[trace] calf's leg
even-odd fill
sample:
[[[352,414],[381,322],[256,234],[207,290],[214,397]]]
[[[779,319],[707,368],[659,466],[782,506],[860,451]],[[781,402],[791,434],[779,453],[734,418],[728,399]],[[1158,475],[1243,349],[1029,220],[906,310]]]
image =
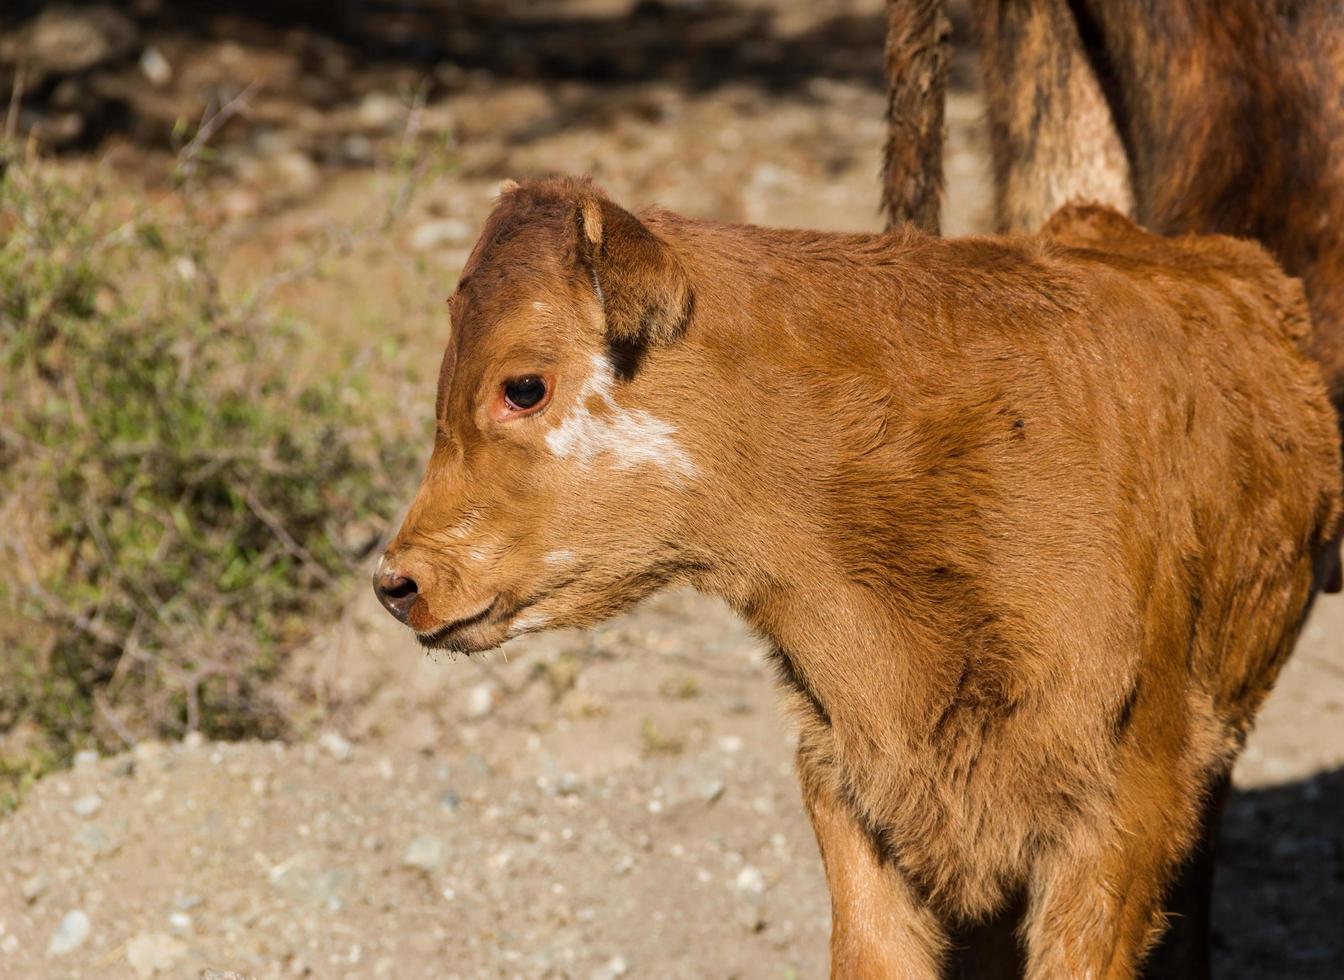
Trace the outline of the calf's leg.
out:
[[[800,753],[799,765],[805,803],[821,851],[832,903],[831,970],[832,980],[937,980],[941,975],[946,939],[943,928],[896,867],[883,860],[872,838],[847,804],[828,787],[829,780],[815,771],[807,771],[804,756]]]
[[[1143,968],[1142,975],[1146,980],[1208,980],[1211,976],[1211,899],[1219,824],[1230,789],[1230,775],[1223,775],[1216,783],[1205,805],[1200,839],[1181,868],[1180,875],[1165,904],[1168,926]]]
[[[1040,859],[1031,876],[1025,929],[1028,980],[1074,977],[1096,980],[1127,980],[1140,975],[1146,956],[1167,925],[1163,906],[1182,866],[1192,858],[1204,809],[1203,801],[1189,792],[1173,774],[1180,767],[1177,758],[1133,760],[1133,764],[1121,771],[1108,811],[1090,819],[1080,818],[1070,837]]]

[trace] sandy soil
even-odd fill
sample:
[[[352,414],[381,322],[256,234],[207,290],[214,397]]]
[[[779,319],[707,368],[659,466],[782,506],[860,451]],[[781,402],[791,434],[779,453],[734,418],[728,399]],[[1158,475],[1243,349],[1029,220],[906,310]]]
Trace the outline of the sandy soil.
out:
[[[89,757],[42,781],[0,828],[0,977],[195,976],[206,967],[263,977],[811,977],[823,974],[829,911],[819,863],[791,774],[792,737],[779,714],[760,646],[722,605],[687,592],[665,595],[596,631],[526,638],[483,660],[430,662],[360,586],[343,616],[293,662],[287,682],[305,693],[311,739],[293,744],[148,743],[116,758]],[[382,162],[406,137],[410,102],[387,80],[387,101],[321,102],[296,83],[267,96],[265,118],[222,133],[220,169],[205,191],[233,285],[247,286],[292,265],[318,271],[277,285],[281,300],[313,325],[312,371],[345,357],[382,359],[387,403],[403,413],[407,435],[424,432],[442,338],[444,298],[501,177],[552,170],[592,172],[624,203],[656,201],[695,215],[851,230],[878,229],[876,178],[881,137],[879,2],[749,4],[730,7],[740,15],[778,12],[762,36],[767,49],[709,73],[635,65],[605,86],[586,84],[545,61],[532,73],[475,73],[425,101],[413,146],[434,165],[386,229],[375,223],[403,184]],[[1344,600],[1322,600],[1245,753],[1224,827],[1217,901],[1220,976],[1253,978],[1344,977]],[[979,100],[964,86],[950,104],[948,230],[986,229],[988,200]],[[180,70],[285,73],[285,50],[257,42],[225,51],[165,44]],[[126,134],[101,144],[106,169],[152,186],[171,161]],[[322,149],[357,135],[370,141],[373,163],[359,166]],[[797,62],[790,73],[770,69],[770,44]],[[596,18],[620,3],[576,5]],[[568,21],[561,40],[585,36]]]

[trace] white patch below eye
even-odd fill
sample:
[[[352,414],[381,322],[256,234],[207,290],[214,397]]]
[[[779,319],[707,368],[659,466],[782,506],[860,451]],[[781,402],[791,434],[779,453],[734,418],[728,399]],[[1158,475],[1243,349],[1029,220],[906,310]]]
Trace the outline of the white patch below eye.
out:
[[[606,358],[599,355],[593,358],[593,373],[578,390],[573,408],[545,438],[553,454],[563,458],[573,457],[583,465],[591,465],[599,455],[610,454],[616,468],[626,468],[645,463],[655,465],[675,475],[690,478],[698,473],[694,464],[674,438],[676,430],[669,424],[642,410],[620,408],[612,398],[613,368]],[[586,407],[587,400],[594,396],[600,398],[609,414],[595,418]]]

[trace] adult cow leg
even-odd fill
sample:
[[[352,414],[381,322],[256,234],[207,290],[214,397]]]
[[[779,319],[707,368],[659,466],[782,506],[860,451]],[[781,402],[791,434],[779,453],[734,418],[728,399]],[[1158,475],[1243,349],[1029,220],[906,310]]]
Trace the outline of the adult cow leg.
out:
[[[1096,71],[1090,60],[1067,0],[976,0],[972,11],[981,41],[982,71],[986,93],[996,197],[996,221],[1001,230],[1034,231],[1059,207],[1074,200],[1107,204],[1128,215],[1134,211],[1129,163]]]
[[[804,801],[821,851],[832,902],[831,969],[832,980],[937,980],[941,975],[946,942],[945,931],[899,870],[883,859],[870,832],[858,820],[851,807],[836,794],[830,774],[824,771],[805,740],[799,749],[798,766]]]

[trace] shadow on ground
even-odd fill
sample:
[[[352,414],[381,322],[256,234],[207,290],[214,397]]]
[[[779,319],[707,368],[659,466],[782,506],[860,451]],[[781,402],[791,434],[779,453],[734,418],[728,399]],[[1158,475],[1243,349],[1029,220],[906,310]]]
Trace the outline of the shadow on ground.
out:
[[[1317,980],[1344,977],[1344,794],[1344,768],[1336,768],[1292,783],[1233,793],[1224,814],[1215,884],[1214,911],[1214,975],[1235,980]]]

